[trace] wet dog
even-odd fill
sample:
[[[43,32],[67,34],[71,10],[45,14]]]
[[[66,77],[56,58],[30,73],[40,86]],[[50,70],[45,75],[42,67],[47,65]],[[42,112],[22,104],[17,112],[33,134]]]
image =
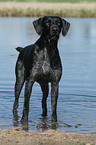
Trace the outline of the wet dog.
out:
[[[34,21],[33,24],[36,31],[40,36],[40,38],[32,45],[30,45],[24,48],[19,47],[15,49],[20,52],[17,60],[15,73],[16,73],[15,93],[15,101],[13,107],[13,113],[16,114],[17,112],[19,96],[22,88],[25,82],[24,104],[23,113],[22,117],[21,122],[25,123],[28,122],[29,105],[30,97],[32,89],[34,82],[38,82],[40,84],[42,92],[43,92],[42,101],[42,108],[43,110],[42,115],[45,116],[47,115],[47,106],[46,101],[48,96],[49,88],[49,83],[51,83],[51,96],[52,116],[52,121],[57,121],[57,107],[58,91],[58,87],[59,83],[62,73],[62,66],[57,46],[60,33],[65,37],[69,29],[70,25],[66,20],[56,16],[44,16]]]

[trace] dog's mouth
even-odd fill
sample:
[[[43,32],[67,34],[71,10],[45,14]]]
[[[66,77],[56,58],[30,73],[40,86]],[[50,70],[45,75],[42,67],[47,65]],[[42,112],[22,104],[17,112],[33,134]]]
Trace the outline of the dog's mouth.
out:
[[[59,33],[58,29],[54,28],[50,31],[50,33],[52,38],[58,38],[59,34]]]
[[[51,35],[51,39],[54,40],[55,40],[59,38],[59,35],[53,34],[55,35]]]
[[[51,39],[58,39],[59,37],[59,32],[57,31],[52,33],[51,34]]]

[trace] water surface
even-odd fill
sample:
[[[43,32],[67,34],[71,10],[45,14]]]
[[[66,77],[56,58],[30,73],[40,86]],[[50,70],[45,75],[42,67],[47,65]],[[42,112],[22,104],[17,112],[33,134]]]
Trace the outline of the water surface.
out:
[[[42,111],[41,104],[42,95],[40,87],[37,83],[35,83],[31,97],[30,102],[30,106],[28,130],[31,131],[37,131],[39,130],[56,128],[58,130],[64,130],[68,132],[83,133],[96,133],[96,19],[73,19],[69,18],[71,19],[67,19],[71,24],[71,26],[67,36],[66,37],[60,36],[59,44],[58,45],[63,67],[63,73],[62,78],[60,82],[59,88],[58,111],[58,123],[54,125],[51,122],[51,106],[50,93],[47,101],[48,105],[48,114],[47,118],[43,119],[41,115]],[[19,107],[18,111],[19,115],[18,121],[14,120],[13,113],[12,115],[12,110],[14,99],[14,95],[15,71],[15,64],[18,54],[18,52],[14,49],[19,46],[23,47],[33,43],[37,40],[39,36],[38,36],[33,28],[32,24],[33,18],[0,18],[0,128],[4,129],[7,128],[11,129],[12,127],[19,126],[21,131],[23,129],[22,125],[20,121],[22,114],[24,98],[23,99],[24,89],[22,91],[19,101]]]

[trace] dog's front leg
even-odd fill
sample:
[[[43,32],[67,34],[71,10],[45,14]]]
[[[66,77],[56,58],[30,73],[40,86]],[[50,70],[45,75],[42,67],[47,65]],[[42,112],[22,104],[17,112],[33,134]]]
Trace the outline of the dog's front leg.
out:
[[[40,82],[40,85],[43,93],[42,102],[42,107],[43,111],[42,116],[47,116],[47,105],[46,101],[48,96],[49,90],[49,86],[47,82],[43,81],[44,82]]]
[[[30,94],[31,96],[32,87],[34,82],[30,79],[29,78],[26,82],[25,87],[24,102],[23,113],[21,121],[23,123],[28,123],[28,118],[29,108]]]
[[[52,114],[52,121],[55,122],[57,121],[57,106],[58,92],[58,83],[52,83],[51,86],[51,100]]]

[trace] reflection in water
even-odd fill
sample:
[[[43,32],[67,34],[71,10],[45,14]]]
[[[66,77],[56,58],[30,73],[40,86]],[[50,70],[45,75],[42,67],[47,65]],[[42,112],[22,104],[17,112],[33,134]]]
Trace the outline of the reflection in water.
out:
[[[60,122],[62,121],[56,122],[48,122],[48,118],[47,117],[41,118],[40,117],[40,121],[38,121],[42,123],[38,123],[36,126],[37,131],[41,131],[41,132],[45,131],[49,129],[55,129],[55,130],[59,128],[63,128],[61,127],[66,128],[72,128],[73,126],[66,123]],[[13,121],[13,125],[15,130],[20,131],[20,130],[29,131],[29,127],[28,123],[26,124],[21,123],[21,127],[20,125],[18,116],[17,118],[14,118]],[[78,128],[83,125],[81,124],[77,124],[73,127],[76,128]]]
[[[29,131],[29,128],[28,123],[24,124],[20,122],[19,121],[19,116],[15,114],[14,116],[13,114],[13,126],[16,128],[14,129],[19,131],[22,130]]]
[[[60,122],[62,121],[56,122],[50,122],[52,121],[48,122],[48,118],[46,117],[42,117],[44,118],[40,118],[40,120],[38,124],[36,126],[37,131],[42,131],[42,132],[47,130],[50,129],[55,129],[55,130],[59,128],[65,127],[68,128],[72,127],[72,126],[66,123]],[[16,128],[14,129],[19,131],[22,130],[29,131],[29,125],[30,124],[26,123],[27,124],[19,123],[19,117],[18,115],[16,119],[16,115],[15,118],[13,116],[13,126]],[[74,128],[77,128],[83,124],[78,124],[74,126],[76,127]],[[30,120],[29,122],[31,122]],[[21,124],[21,126],[19,125]]]
[[[32,25],[33,18],[0,18],[0,128],[12,128],[13,126],[19,130],[36,131],[42,131],[48,129],[64,130],[68,132],[83,133],[89,133],[96,132],[96,73],[96,19],[67,19],[71,24],[70,30],[68,34],[65,38],[61,36],[59,43],[59,49],[62,62],[63,66],[63,73],[59,87],[59,91],[58,106],[57,110],[58,112],[58,119],[57,123],[51,123],[51,100],[50,93],[47,101],[48,111],[48,116],[45,118],[41,118],[41,111],[42,113],[41,104],[42,96],[39,84],[35,84],[33,88],[33,92],[31,97],[30,104],[29,121],[27,125],[21,124],[20,120],[21,120],[22,113],[24,101],[23,95],[25,90],[22,91],[19,102],[18,115],[14,116],[13,115],[12,111],[14,99],[14,94],[15,72],[14,74],[15,64],[18,53],[15,48],[19,46],[23,47],[29,45],[33,43],[37,40],[39,36],[35,32]]]
[[[42,123],[38,123],[36,127],[38,131],[39,130],[44,131],[50,129],[57,129],[58,127],[58,123],[56,122],[48,122],[48,118],[46,117],[44,117],[40,119],[40,122]]]

